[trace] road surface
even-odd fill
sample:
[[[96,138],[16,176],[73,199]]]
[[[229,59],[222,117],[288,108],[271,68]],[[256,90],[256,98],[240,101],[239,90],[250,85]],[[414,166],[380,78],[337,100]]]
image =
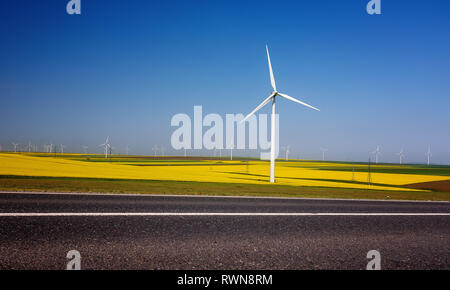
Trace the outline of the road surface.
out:
[[[81,252],[81,269],[365,269],[368,262],[366,255],[371,249],[381,252],[381,269],[450,269],[450,202],[409,202],[308,199],[167,196],[9,193],[0,193],[0,269],[65,269],[68,261],[66,255],[71,249]]]

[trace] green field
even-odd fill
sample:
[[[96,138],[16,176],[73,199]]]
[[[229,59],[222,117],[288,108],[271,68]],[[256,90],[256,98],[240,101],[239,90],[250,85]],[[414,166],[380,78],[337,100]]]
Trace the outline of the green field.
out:
[[[193,182],[171,181],[159,181],[108,179],[84,178],[27,177],[11,176],[0,176],[0,191],[29,191],[52,192],[79,192],[157,194],[190,195],[233,196],[294,197],[317,198],[338,198],[398,200],[443,200],[450,201],[450,192],[416,192],[394,191],[367,190],[321,187],[305,187],[278,185],[274,186],[268,185],[242,184],[236,183]]]

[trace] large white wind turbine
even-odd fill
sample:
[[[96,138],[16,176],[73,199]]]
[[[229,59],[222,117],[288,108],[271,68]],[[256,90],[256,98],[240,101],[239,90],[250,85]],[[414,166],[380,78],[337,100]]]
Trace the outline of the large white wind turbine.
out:
[[[62,155],[64,152],[64,148],[65,150],[66,146],[62,144],[60,144],[60,150]]]
[[[430,165],[430,160],[432,156],[431,149],[429,145],[428,147],[428,151],[426,152],[427,160],[427,165]]]
[[[403,163],[403,159],[405,155],[404,156],[404,152],[403,147],[400,152],[396,154],[399,155],[399,164],[401,165]]]
[[[104,149],[105,158],[109,157],[108,156],[108,152],[109,153],[112,147],[111,148],[110,140],[109,136],[108,136],[104,144],[99,145],[99,147],[103,147]]]
[[[380,146],[377,146],[376,150],[372,152],[375,156],[375,163],[378,164],[379,155],[381,155],[381,153]]]
[[[275,149],[276,144],[275,139],[276,134],[275,129],[275,123],[276,119],[275,118],[276,114],[275,109],[276,97],[279,96],[313,109],[319,111],[320,110],[312,106],[294,98],[288,95],[278,92],[276,86],[269,53],[268,47],[266,44],[266,50],[267,54],[270,77],[271,85],[273,89],[272,93],[258,106],[240,122],[244,122],[250,117],[267,104],[272,101],[271,127],[271,143],[270,166],[270,182],[273,183],[275,182]]]

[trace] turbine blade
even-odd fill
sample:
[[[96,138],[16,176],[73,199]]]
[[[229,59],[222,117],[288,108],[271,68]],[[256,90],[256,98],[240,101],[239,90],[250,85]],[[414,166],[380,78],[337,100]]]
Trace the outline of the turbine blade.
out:
[[[269,102],[275,95],[275,93],[273,93],[267,98],[259,105],[249,114],[243,119],[239,122],[242,123],[246,121],[246,120],[259,110]]]
[[[270,78],[271,84],[273,88],[274,91],[276,91],[276,86],[273,72],[271,63],[268,47],[266,44],[266,49],[268,60],[269,70],[270,74]]]
[[[320,111],[320,110],[308,104],[298,100],[285,94],[279,93],[277,94],[287,99],[298,103],[315,110]]]

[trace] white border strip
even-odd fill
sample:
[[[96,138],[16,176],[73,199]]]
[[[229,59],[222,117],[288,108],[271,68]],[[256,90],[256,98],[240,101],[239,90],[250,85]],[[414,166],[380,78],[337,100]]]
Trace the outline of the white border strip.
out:
[[[145,212],[141,213],[137,212],[126,212],[108,213],[92,212],[90,213],[0,213],[0,217],[117,217],[129,217],[138,216],[143,217],[150,216],[148,217],[159,216],[450,216],[450,213],[265,213],[251,212],[247,213],[213,212],[196,213],[192,212]]]

